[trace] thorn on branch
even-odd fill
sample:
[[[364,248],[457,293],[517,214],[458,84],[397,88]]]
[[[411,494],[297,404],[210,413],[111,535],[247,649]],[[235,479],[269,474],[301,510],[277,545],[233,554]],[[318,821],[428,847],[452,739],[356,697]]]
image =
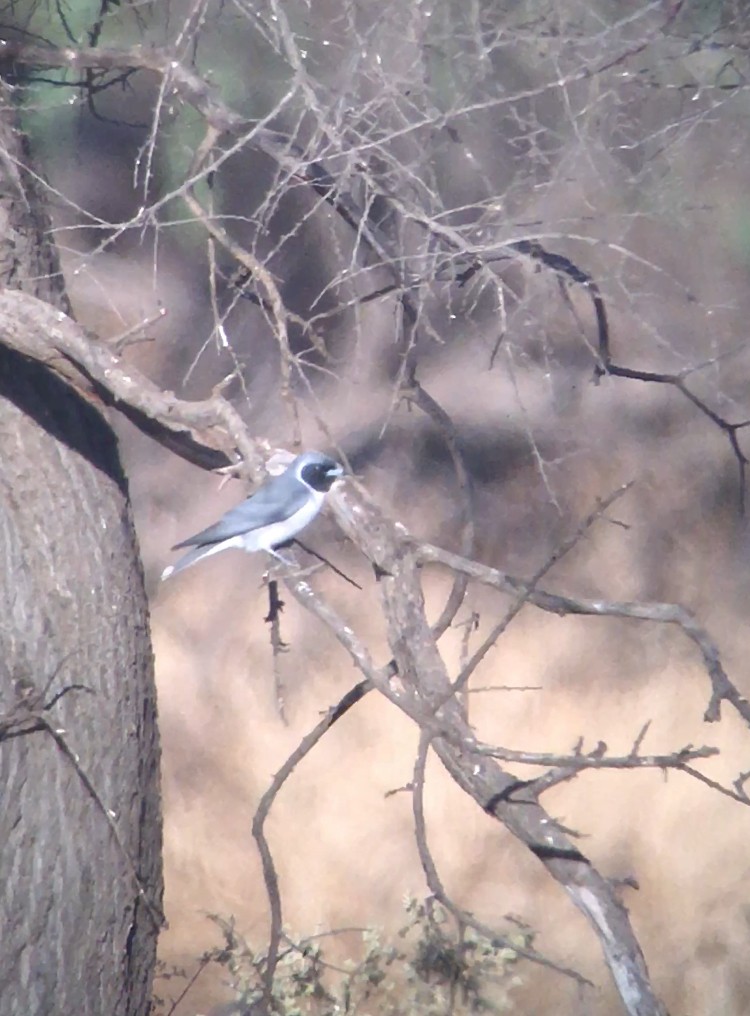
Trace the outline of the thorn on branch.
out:
[[[618,891],[622,889],[631,889],[636,891],[640,891],[640,885],[635,876],[631,875],[615,877],[607,879],[607,880],[614,890]]]
[[[642,743],[651,725],[652,720],[647,720],[639,732],[634,742],[630,753],[633,758],[638,757]]]

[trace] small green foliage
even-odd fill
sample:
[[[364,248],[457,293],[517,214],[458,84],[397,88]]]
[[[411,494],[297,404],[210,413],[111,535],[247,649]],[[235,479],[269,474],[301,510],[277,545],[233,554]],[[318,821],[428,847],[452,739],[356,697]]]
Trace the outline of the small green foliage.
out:
[[[534,935],[527,929],[520,929],[497,942],[460,923],[434,900],[405,899],[406,920],[393,941],[387,941],[378,929],[334,931],[297,941],[290,936],[284,936],[274,980],[271,1010],[281,1016],[449,1016],[471,1016],[478,1013],[511,1013],[515,1008],[511,992],[522,982],[518,971],[519,957],[514,948],[529,949]],[[230,975],[238,1005],[260,1007],[264,1000],[263,981],[267,954],[254,952],[237,931],[233,920],[211,915],[224,937],[224,945],[202,959],[221,964]],[[347,960],[334,963],[326,955],[350,952]],[[348,946],[353,933],[358,941]]]

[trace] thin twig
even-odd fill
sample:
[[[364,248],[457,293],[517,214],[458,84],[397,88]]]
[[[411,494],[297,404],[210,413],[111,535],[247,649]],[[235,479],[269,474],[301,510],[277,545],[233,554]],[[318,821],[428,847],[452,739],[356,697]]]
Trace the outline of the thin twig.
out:
[[[612,504],[621,498],[631,488],[632,482],[619,487],[603,499],[598,501],[595,509],[588,515],[571,535],[559,545],[518,594],[514,602],[504,616],[493,628],[469,660],[462,667],[461,671],[453,683],[453,691],[458,691],[464,687],[482,660],[528,601],[533,603],[533,592],[540,581],[552,568],[578,544],[594,523],[600,519]]]
[[[474,561],[469,561],[433,545],[415,542],[414,549],[418,560],[424,563],[439,563],[449,568],[463,572],[481,583],[514,595],[520,594],[524,600],[542,610],[564,616],[569,614],[602,617],[613,617],[676,625],[698,649],[711,682],[711,695],[703,717],[708,723],[720,720],[722,701],[729,701],[750,727],[750,704],[729,679],[723,667],[718,647],[709,634],[683,606],[674,603],[641,601],[625,602],[586,599],[551,593],[541,589],[529,589],[529,581],[511,576],[498,570]]]
[[[336,574],[358,590],[362,591],[362,586],[335,565],[326,557],[303,542],[296,537],[292,542],[296,544],[305,552],[315,557],[326,565]]]
[[[264,881],[269,902],[271,921],[268,950],[264,975],[264,993],[267,1005],[271,1005],[274,978],[279,956],[279,949],[283,928],[282,907],[277,875],[272,853],[265,832],[264,826],[271,808],[282,787],[297,766],[311,751],[331,727],[371,690],[373,684],[365,678],[354,686],[334,705],[302,740],[276,773],[269,787],[261,797],[252,822],[252,834],[256,841],[261,858]]]

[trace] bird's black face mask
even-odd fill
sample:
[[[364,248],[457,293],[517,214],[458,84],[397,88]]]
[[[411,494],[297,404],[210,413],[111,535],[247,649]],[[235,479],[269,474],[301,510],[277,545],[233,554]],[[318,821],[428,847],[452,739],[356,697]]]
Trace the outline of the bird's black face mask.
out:
[[[342,467],[332,459],[326,462],[306,464],[300,472],[300,478],[313,489],[319,492],[328,492],[333,484],[343,473]]]

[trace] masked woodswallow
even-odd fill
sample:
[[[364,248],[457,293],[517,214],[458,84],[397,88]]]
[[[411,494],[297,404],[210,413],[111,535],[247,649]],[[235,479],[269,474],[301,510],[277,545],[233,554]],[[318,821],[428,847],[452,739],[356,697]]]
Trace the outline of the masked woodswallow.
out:
[[[166,568],[162,574],[162,580],[169,578],[207,556],[232,548],[253,552],[263,550],[284,561],[275,549],[289,541],[312,521],[321,509],[325,496],[337,478],[343,475],[343,467],[331,458],[314,450],[298,455],[281,475],[269,478],[248,498],[227,512],[212,526],[177,544],[171,549],[192,548],[173,565]]]

